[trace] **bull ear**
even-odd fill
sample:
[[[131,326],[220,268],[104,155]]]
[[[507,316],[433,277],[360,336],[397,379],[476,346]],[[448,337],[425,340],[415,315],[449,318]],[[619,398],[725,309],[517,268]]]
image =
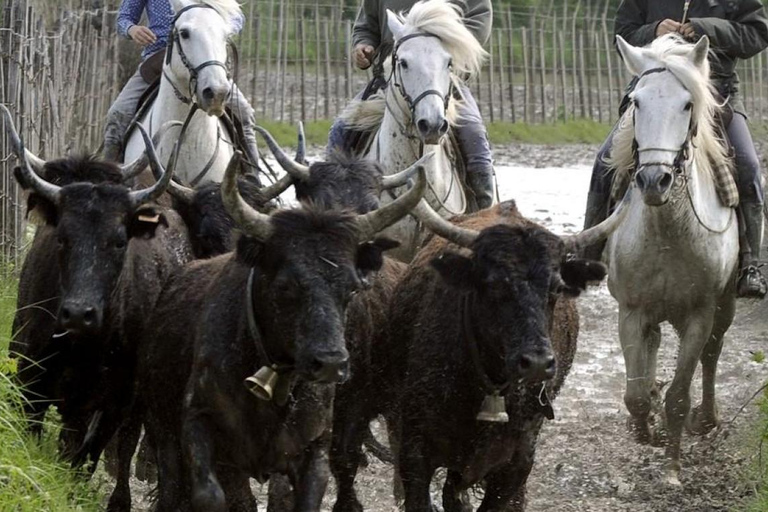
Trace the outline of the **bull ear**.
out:
[[[449,285],[462,290],[468,290],[474,288],[473,269],[472,260],[457,253],[451,252],[446,252],[431,260],[430,264],[440,275],[443,280]]]
[[[55,226],[58,224],[58,211],[55,205],[50,201],[36,193],[31,193],[27,200],[27,217],[32,224],[40,226],[44,225]]]
[[[569,295],[578,295],[579,292],[585,290],[589,284],[598,283],[602,281],[605,277],[607,272],[607,267],[602,263],[597,261],[582,259],[573,259],[565,261],[561,266],[560,274],[566,286],[564,291]]]
[[[365,277],[367,274],[378,271],[383,265],[383,252],[387,250],[395,248],[399,246],[399,242],[386,238],[382,237],[360,245],[357,252],[356,259],[356,266],[362,277]]]
[[[157,227],[161,225],[167,227],[168,222],[163,212],[157,206],[142,206],[142,207],[135,211],[129,225],[128,234],[129,238],[151,239],[155,236]]]

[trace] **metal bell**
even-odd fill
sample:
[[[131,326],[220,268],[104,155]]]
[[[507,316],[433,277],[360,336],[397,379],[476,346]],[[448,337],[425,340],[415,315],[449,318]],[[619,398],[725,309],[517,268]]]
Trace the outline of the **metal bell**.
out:
[[[275,387],[278,381],[279,375],[272,367],[267,366],[263,366],[252,376],[245,379],[245,385],[250,392],[258,398],[262,400],[268,401],[272,400]]]
[[[486,395],[484,399],[480,410],[476,418],[478,421],[482,421],[502,423],[506,423],[510,420],[506,410],[505,398],[497,392],[495,392],[491,395]]]

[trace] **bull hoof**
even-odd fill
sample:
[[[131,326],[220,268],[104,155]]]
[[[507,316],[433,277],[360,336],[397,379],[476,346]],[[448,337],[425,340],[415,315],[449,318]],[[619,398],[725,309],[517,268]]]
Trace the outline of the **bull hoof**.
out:
[[[124,493],[117,492],[113,492],[110,498],[107,508],[107,512],[130,512],[131,508],[131,498],[129,494],[127,495]]]
[[[643,445],[651,444],[652,435],[647,418],[637,418],[630,416],[627,421],[627,429],[637,443]]]
[[[686,428],[689,433],[693,435],[705,435],[719,425],[719,418],[716,409],[713,411],[704,411],[701,405],[699,405],[692,409],[686,421]]]
[[[149,461],[141,461],[137,460],[136,465],[135,471],[135,475],[138,480],[148,484],[153,484],[157,483],[157,468],[155,464]]]
[[[333,508],[333,512],[363,512],[363,508],[359,501],[357,500],[350,501],[346,500],[342,502],[341,500],[337,500]]]

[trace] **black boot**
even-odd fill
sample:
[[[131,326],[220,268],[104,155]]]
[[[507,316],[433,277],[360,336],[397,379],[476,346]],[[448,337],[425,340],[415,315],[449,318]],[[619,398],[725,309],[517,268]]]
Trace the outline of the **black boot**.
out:
[[[596,225],[603,221],[607,218],[609,206],[610,198],[608,193],[601,190],[592,190],[588,193],[587,206],[585,214],[584,230]],[[600,261],[602,257],[606,243],[606,239],[589,246],[582,248],[580,257],[586,259]]]
[[[243,151],[248,161],[243,163],[242,173],[248,175],[255,179],[257,185],[261,188],[262,184],[259,174],[262,172],[259,164],[259,156],[253,124],[241,121],[243,135],[242,140]]]
[[[764,298],[768,290],[768,285],[760,270],[759,261],[762,241],[763,223],[763,205],[758,203],[742,203],[740,207],[741,213],[740,219],[743,224],[744,235],[742,239],[741,256],[741,265],[737,287],[737,297],[744,298]]]
[[[467,185],[474,194],[479,211],[480,210],[490,207],[493,203],[495,196],[494,172],[492,167],[484,168],[476,168],[467,173]]]

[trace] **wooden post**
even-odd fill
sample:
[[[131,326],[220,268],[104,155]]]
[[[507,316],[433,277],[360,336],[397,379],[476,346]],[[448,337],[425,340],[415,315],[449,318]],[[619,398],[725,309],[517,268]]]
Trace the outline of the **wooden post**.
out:
[[[276,58],[275,97],[271,102],[271,118],[276,121],[277,117],[277,99],[279,96],[281,89],[281,80],[282,76],[281,72],[282,64],[283,42],[283,35],[285,27],[284,18],[285,1],[281,0],[279,3],[279,17],[277,25],[277,54]]]
[[[587,106],[588,90],[586,90],[587,85],[585,53],[584,31],[580,30],[578,35],[579,47],[579,62],[580,66],[579,73],[579,88],[581,115],[582,118],[587,118],[588,116]],[[591,112],[589,112],[589,116],[591,117]]]
[[[306,122],[307,118],[306,105],[306,51],[305,34],[304,19],[302,18],[298,20],[298,27],[300,43],[300,50],[301,54],[300,58],[301,62],[300,80],[301,110],[301,121]]]
[[[331,67],[330,44],[329,40],[330,38],[329,31],[331,20],[327,20],[323,23],[324,29],[324,39],[325,61],[325,74],[324,78],[325,82],[325,104],[324,109],[325,119],[330,119],[331,115],[330,113],[331,95]]]
[[[487,84],[488,86],[488,100],[490,117],[490,121],[492,124],[495,120],[494,105],[494,83],[495,79],[494,64],[494,59],[495,55],[493,42],[493,38],[491,38],[489,46],[489,80]]]
[[[346,97],[343,104],[345,105],[353,96],[352,84],[353,76],[352,60],[350,54],[352,46],[352,26],[351,21],[347,20],[345,21],[346,37],[345,51],[343,52],[344,60],[346,64],[345,68],[346,70]]]
[[[499,102],[499,109],[500,119],[503,123],[506,119],[505,108],[505,82],[503,46],[503,40],[502,42],[503,35],[501,30],[497,30],[497,36],[498,54],[497,58],[499,81],[499,92],[498,96]]]
[[[540,83],[541,109],[541,119],[542,123],[546,123],[548,114],[548,104],[546,92],[546,72],[547,68],[546,63],[546,45],[543,24],[539,31],[540,59]]]
[[[614,77],[613,64],[613,48],[607,24],[607,12],[608,4],[606,4],[606,10],[603,12],[601,24],[602,26],[603,40],[606,56],[606,62],[608,73],[608,99],[609,111],[608,120],[612,122],[617,112],[617,109],[615,105]]]
[[[526,27],[521,27],[524,70],[524,123],[530,123],[531,99],[532,96],[531,91],[530,66],[529,62],[528,41],[528,32]]]
[[[578,37],[576,29],[576,22],[579,16],[579,11],[581,4],[581,0],[579,0],[576,6],[571,25],[571,51],[572,55],[571,64],[572,102],[572,109],[571,114],[573,119],[577,117],[577,98],[581,99],[580,97],[578,84],[579,70],[578,62],[579,52]],[[582,108],[581,107],[583,113],[583,101],[580,101]]]
[[[270,87],[270,77],[272,54],[273,28],[274,26],[274,0],[269,0],[269,12],[267,20],[268,31],[267,40],[267,50],[264,89],[262,99],[262,117],[266,117]]]
[[[514,47],[514,32],[512,22],[511,10],[508,9],[507,14],[508,40],[509,70],[509,98],[511,114],[511,120],[514,124],[517,121],[515,99],[515,84]]]
[[[314,101],[315,99],[314,108],[314,119],[316,122],[319,118],[320,88],[320,63],[321,45],[320,16],[319,5],[315,3],[315,29],[316,37],[315,54],[314,58],[315,62],[315,76]]]

